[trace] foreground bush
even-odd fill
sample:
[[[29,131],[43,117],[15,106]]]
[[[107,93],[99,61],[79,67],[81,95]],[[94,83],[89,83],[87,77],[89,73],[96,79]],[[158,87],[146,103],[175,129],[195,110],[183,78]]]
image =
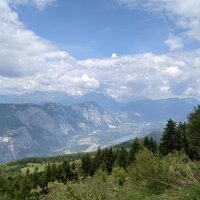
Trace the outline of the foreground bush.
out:
[[[188,157],[183,153],[177,153],[169,154],[166,156],[161,158],[158,154],[155,154],[145,148],[144,150],[139,152],[136,156],[136,162],[132,166],[130,170],[131,175],[130,176],[133,182],[141,185],[141,181],[150,191],[157,193],[162,193],[165,189],[174,188],[179,188],[185,185],[190,184],[196,182],[200,180],[200,176],[199,167],[195,162],[190,161]]]

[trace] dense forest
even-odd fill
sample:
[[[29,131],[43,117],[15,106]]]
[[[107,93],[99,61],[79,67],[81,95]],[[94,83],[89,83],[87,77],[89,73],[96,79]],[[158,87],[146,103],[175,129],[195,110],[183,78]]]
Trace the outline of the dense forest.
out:
[[[176,122],[171,119],[168,120],[164,129],[160,144],[156,143],[153,138],[146,137],[142,138],[135,138],[130,147],[112,148],[99,149],[94,153],[78,154],[48,158],[34,158],[24,159],[6,164],[0,166],[0,199],[10,200],[14,199],[19,200],[39,199],[48,200],[54,199],[61,200],[67,199],[86,200],[95,199],[99,200],[114,199],[118,200],[155,199],[200,199],[200,105],[189,114],[187,122]]]

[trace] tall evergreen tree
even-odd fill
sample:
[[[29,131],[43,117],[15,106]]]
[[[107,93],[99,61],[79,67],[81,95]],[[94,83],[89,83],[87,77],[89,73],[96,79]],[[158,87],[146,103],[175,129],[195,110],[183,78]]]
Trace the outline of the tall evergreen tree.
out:
[[[197,105],[199,106],[195,108],[193,112],[189,114],[188,119],[188,131],[187,136],[189,144],[189,151],[190,157],[194,158],[195,159],[200,159],[200,105]]]
[[[150,147],[150,140],[148,136],[145,136],[143,140],[144,147],[145,146],[148,150]]]
[[[169,119],[167,123],[165,128],[164,129],[163,135],[161,139],[160,148],[160,150],[163,155],[167,155],[169,153],[174,151],[175,150],[181,150],[182,147],[181,140],[180,136],[177,130],[177,126],[176,122],[175,122],[171,119]]]
[[[73,173],[71,169],[69,161],[64,160],[62,164],[63,170],[62,169],[63,173],[62,182],[65,183],[66,183],[67,180],[72,180],[73,178]]]
[[[187,137],[187,129],[188,127],[186,123],[184,122],[180,122],[177,127],[177,130],[181,140],[181,144],[182,148],[185,152],[187,155],[189,152],[189,145]]]
[[[135,162],[135,157],[136,153],[138,153],[141,148],[142,150],[142,142],[139,138],[135,138],[133,142],[129,151],[128,157],[128,161],[130,165],[134,160]]]
[[[24,177],[23,177],[20,183],[20,199],[29,199],[31,190],[32,188],[32,183],[30,179],[30,171],[28,168]]]
[[[98,149],[94,157],[91,162],[91,167],[90,174],[93,176],[97,170],[100,166],[102,161],[102,150],[100,149]]]
[[[148,149],[153,152],[156,152],[157,148],[157,145],[156,140],[155,142],[151,136],[150,138],[147,136],[145,136],[143,142],[144,146]]]
[[[40,181],[39,177],[40,175],[38,171],[39,170],[37,166],[36,166],[33,173],[31,177],[32,177],[33,186],[34,190],[37,186],[38,184],[39,186],[39,179]]]
[[[123,147],[120,147],[122,148],[118,151],[116,160],[115,165],[121,167],[123,167],[125,169],[128,165],[128,154],[127,150]]]
[[[83,172],[87,175],[91,174],[90,173],[92,162],[91,156],[87,153],[88,154],[83,155],[81,159],[82,164],[82,168]]]
[[[103,167],[103,171],[104,170],[110,174],[112,172],[112,168],[114,164],[116,157],[115,159],[115,155],[111,147],[109,150],[108,148],[107,148],[102,151],[101,159],[102,161],[101,166]]]
[[[49,162],[48,164],[45,168],[45,171],[44,172],[46,175],[47,182],[52,182],[52,175],[51,166]]]
[[[46,193],[48,189],[48,179],[45,172],[40,172],[39,185],[43,192],[44,193]]]
[[[51,170],[52,182],[54,182],[57,178],[58,175],[56,174],[58,173],[56,164],[54,162],[51,166]]]

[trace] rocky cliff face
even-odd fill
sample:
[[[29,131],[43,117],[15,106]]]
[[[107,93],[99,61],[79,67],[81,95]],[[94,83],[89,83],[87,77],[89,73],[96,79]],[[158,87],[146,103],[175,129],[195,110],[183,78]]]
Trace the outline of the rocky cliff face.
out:
[[[115,125],[115,121],[112,115],[104,110],[94,103],[85,103],[81,104],[77,104],[70,106],[64,106],[57,104],[47,104],[43,105],[27,104],[0,104],[0,162],[5,162],[14,159],[27,156],[50,155],[56,153],[58,149],[68,145],[68,143],[72,138],[85,135],[96,130],[108,130],[111,125]]]

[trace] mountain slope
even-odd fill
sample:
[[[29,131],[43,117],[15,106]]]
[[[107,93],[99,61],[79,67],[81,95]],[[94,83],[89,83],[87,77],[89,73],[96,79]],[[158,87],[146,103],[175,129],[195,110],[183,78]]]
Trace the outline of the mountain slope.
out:
[[[195,99],[168,99],[154,100],[146,99],[131,102],[122,108],[117,108],[112,114],[93,102],[78,103],[70,106],[64,106],[60,104],[53,103],[49,103],[42,105],[30,104],[0,104],[0,162],[6,162],[14,159],[23,157],[53,155],[85,151],[91,151],[95,150],[100,146],[102,147],[114,145],[132,139],[137,136],[142,137],[153,132],[161,132],[167,120],[171,118],[178,121],[185,120],[187,116],[199,102]],[[109,108],[113,107],[108,105]]]
[[[128,114],[128,118],[139,121],[150,121],[148,122],[164,121],[169,120],[167,119],[172,118],[175,120],[184,120],[187,118],[186,117],[199,102],[197,99],[191,98],[185,98],[181,99],[177,98],[171,98],[169,99],[163,99],[155,100],[147,99],[138,101],[134,101],[129,103],[123,107],[121,111],[127,114]]]
[[[111,114],[105,111],[95,103],[90,102],[90,103],[77,104],[70,106],[64,106],[56,104],[34,105],[36,104],[0,104],[0,153],[1,155],[0,162],[8,161],[16,158],[28,156],[43,155],[55,154],[58,149],[68,145],[70,140],[75,137],[83,137],[89,133],[96,130],[108,130],[110,126],[114,125],[116,122]]]

